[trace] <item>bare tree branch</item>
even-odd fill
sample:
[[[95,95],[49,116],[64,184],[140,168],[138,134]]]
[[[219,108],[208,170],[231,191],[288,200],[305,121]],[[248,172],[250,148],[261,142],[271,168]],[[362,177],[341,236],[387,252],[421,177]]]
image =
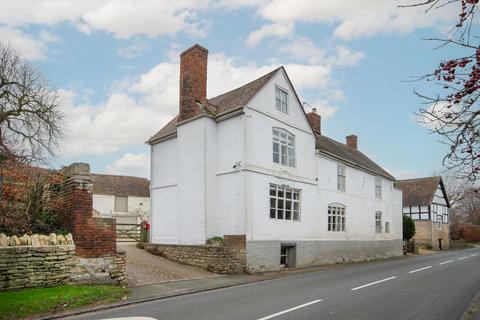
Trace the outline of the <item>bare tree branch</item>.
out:
[[[0,154],[12,156],[28,162],[34,161],[45,162],[48,157],[52,156],[58,141],[62,134],[61,125],[63,117],[59,107],[59,98],[56,92],[50,87],[48,83],[34,67],[22,61],[17,53],[7,44],[0,44]]]

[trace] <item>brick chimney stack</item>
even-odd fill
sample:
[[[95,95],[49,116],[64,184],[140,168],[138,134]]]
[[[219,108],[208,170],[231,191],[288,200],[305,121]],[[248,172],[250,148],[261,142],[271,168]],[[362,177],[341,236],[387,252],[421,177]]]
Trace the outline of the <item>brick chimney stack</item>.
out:
[[[313,108],[311,112],[307,113],[307,119],[315,134],[320,135],[321,133],[321,116],[317,113],[317,109],[315,108]]]
[[[180,92],[179,115],[178,122],[180,122],[194,117],[200,114],[201,111],[196,102],[203,103],[206,101],[207,71],[208,50],[200,45],[196,44],[180,54]]]
[[[357,140],[358,140],[356,135],[350,135],[346,137],[346,142],[347,146],[348,146],[356,150],[357,150]]]

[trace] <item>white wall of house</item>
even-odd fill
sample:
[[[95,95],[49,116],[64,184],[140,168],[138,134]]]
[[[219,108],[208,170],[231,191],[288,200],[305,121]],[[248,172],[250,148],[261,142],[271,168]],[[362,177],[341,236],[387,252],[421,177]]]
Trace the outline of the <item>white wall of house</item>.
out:
[[[110,215],[113,213],[114,209],[114,196],[110,195],[93,194],[93,208],[100,213],[104,215]]]
[[[315,153],[315,140],[307,120],[283,72],[279,72],[249,103],[243,114],[217,123],[206,117],[182,124],[177,129],[177,137],[152,146],[151,192],[152,196],[152,243],[204,244],[209,237],[233,234],[246,234],[248,240],[385,240],[402,239],[402,192],[393,187],[393,182],[382,178],[383,193],[381,200],[375,199],[375,174],[346,165],[346,192],[337,191],[337,165],[340,161]],[[291,221],[271,219],[269,213],[269,184],[287,185],[301,190],[301,212],[299,221]],[[296,167],[292,168],[272,163],[272,127],[283,128],[296,136]],[[346,232],[327,232],[327,211],[329,203],[340,203],[346,207]],[[275,109],[275,89],[276,85],[288,91],[289,103],[288,115]],[[375,233],[375,214],[378,210],[382,213],[382,226],[390,222],[390,233]]]
[[[109,216],[113,214],[121,214],[126,212],[115,212],[115,196],[111,195],[93,194],[93,208],[103,215]],[[135,213],[144,216],[148,215],[150,211],[150,197],[144,197],[128,196],[127,203],[128,209],[127,213]]]
[[[152,210],[151,219],[151,234],[153,242],[158,243],[174,244],[179,243],[180,229],[178,215],[178,202],[179,198],[178,191],[178,160],[177,138],[174,138],[155,145],[151,147],[151,206]]]

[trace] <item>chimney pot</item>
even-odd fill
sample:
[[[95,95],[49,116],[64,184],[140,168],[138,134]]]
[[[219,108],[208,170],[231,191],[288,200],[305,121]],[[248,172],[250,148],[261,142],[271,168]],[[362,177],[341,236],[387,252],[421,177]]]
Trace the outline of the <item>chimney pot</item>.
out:
[[[180,54],[180,91],[179,114],[178,122],[200,115],[201,111],[196,102],[204,103],[206,99],[207,71],[208,50],[200,45],[196,44]]]
[[[347,146],[348,146],[356,150],[357,150],[357,145],[358,139],[356,135],[350,135],[346,137],[346,142]]]

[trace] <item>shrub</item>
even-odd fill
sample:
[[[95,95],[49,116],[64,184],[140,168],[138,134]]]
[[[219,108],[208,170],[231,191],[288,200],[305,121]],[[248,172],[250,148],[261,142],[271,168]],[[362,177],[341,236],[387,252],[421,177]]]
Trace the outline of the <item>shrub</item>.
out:
[[[413,220],[410,217],[403,215],[403,239],[408,241],[414,237],[416,231],[415,228],[415,224]]]
[[[65,205],[62,190],[64,179],[63,175],[59,172],[40,168],[32,167],[26,164],[12,160],[5,160],[0,163],[0,231],[9,234],[39,233],[46,234],[52,232],[64,234],[67,231],[63,228],[64,222],[64,217],[63,213]]]
[[[466,241],[469,242],[480,242],[480,225],[466,224],[460,224],[459,229],[460,237]]]

